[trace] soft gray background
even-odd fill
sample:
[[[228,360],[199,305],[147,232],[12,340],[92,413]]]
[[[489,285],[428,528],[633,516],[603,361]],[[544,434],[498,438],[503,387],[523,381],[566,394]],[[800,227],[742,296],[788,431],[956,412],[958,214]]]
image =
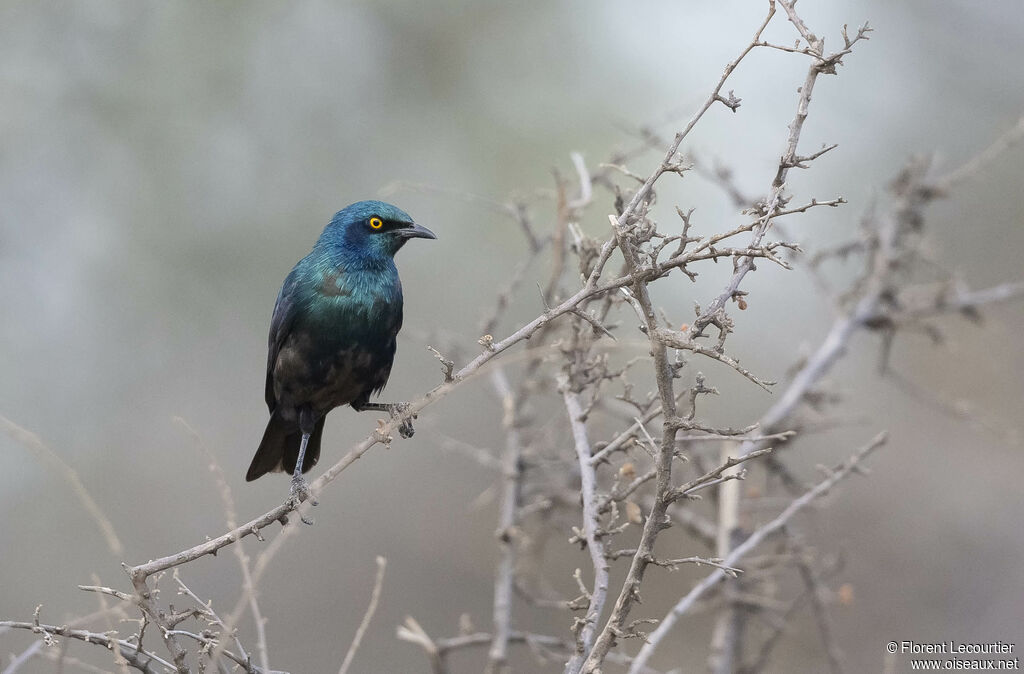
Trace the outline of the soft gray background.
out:
[[[764,15],[762,2],[366,3],[47,3],[7,0],[0,10],[0,413],[37,432],[74,468],[116,525],[131,563],[172,552],[223,530],[219,501],[205,463],[173,417],[183,416],[215,451],[230,475],[243,517],[274,506],[288,488],[283,477],[245,485],[242,476],[265,423],[263,388],[266,326],[279,284],[336,209],[400,179],[496,197],[550,186],[550,167],[571,173],[568,153],[580,150],[592,164],[633,143],[628,130],[653,121],[669,135],[696,107]],[[834,615],[851,671],[880,671],[887,640],[1024,640],[1022,455],[1016,440],[1024,392],[1023,312],[1012,304],[989,312],[984,329],[951,320],[948,344],[934,350],[924,338],[897,344],[895,367],[940,401],[968,401],[976,420],[967,423],[874,377],[876,340],[861,336],[837,374],[854,428],[796,449],[808,476],[884,427],[893,441],[872,460],[872,477],[852,480],[808,526],[812,543],[846,553],[855,600]],[[493,504],[469,505],[493,483],[493,474],[439,447],[444,436],[499,448],[498,410],[483,379],[451,396],[421,419],[415,440],[370,453],[323,496],[316,523],[275,560],[261,592],[274,666],[297,672],[336,671],[368,598],[375,554],[390,560],[382,604],[353,671],[416,672],[427,669],[419,649],[394,639],[394,626],[411,613],[435,636],[454,634],[461,612],[489,628],[495,517]],[[1024,107],[1024,16],[1018,2],[876,1],[816,3],[804,0],[803,17],[836,46],[840,25],[868,20],[878,29],[835,76],[820,78],[801,148],[837,141],[841,147],[790,181],[797,195],[849,198],[849,207],[793,221],[795,237],[809,246],[839,239],[909,153],[938,151],[947,168],[958,164],[1014,123]],[[400,254],[408,312],[388,398],[410,398],[435,383],[438,369],[423,345],[454,339],[473,345],[479,319],[523,248],[511,221],[457,199],[403,191],[390,197],[439,234],[437,242],[415,242]],[[126,587],[119,565],[64,482],[26,449],[0,436],[4,469],[0,474],[0,618],[27,619],[39,602],[51,622],[95,609],[97,599],[74,589],[97,573],[105,583]],[[932,250],[978,287],[1021,276],[1024,152],[1017,148],[932,212]],[[766,52],[754,54],[729,84],[745,102],[737,115],[716,107],[693,137],[692,150],[732,165],[742,187],[757,194],[768,187],[806,65],[798,56]],[[796,346],[820,338],[828,315],[803,274],[763,270],[746,285],[755,292],[732,345],[745,364],[766,377],[780,377]],[[701,233],[736,222],[737,213],[695,175],[663,196],[663,207],[697,205]],[[224,555],[188,567],[193,587],[227,609],[240,586],[234,559]],[[690,617],[654,665],[702,669],[708,620]],[[814,631],[805,623],[772,662],[775,671],[813,670],[823,663]],[[324,442],[327,462],[374,427],[373,415],[332,414]],[[750,386],[713,412],[734,425],[745,424],[769,403]],[[718,287],[678,282],[659,299],[679,316]],[[658,617],[693,576],[659,574],[662,585],[642,611]],[[521,611],[516,624],[562,634],[567,616]],[[538,310],[532,277],[498,335]],[[600,234],[609,205],[604,195],[584,227]],[[31,643],[21,634],[1,637],[4,655]],[[779,18],[770,36],[790,44],[794,34]],[[455,671],[480,671],[478,658],[455,658]],[[565,550],[561,570],[586,563],[582,554]],[[629,165],[645,174],[656,160],[652,154]],[[72,654],[108,662],[85,646],[75,645]],[[551,222],[551,207],[535,206],[539,223]],[[52,671],[40,661],[24,671]]]

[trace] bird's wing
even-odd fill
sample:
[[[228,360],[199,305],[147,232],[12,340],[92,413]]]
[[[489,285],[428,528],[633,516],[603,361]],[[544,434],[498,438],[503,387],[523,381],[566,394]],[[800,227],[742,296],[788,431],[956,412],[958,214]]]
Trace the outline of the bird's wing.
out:
[[[272,318],[269,336],[265,397],[270,413],[274,412],[277,402],[274,392],[273,373],[278,355],[290,331],[296,315],[298,306],[298,300],[296,291],[298,283],[297,268],[291,271],[284,282],[276,302]]]

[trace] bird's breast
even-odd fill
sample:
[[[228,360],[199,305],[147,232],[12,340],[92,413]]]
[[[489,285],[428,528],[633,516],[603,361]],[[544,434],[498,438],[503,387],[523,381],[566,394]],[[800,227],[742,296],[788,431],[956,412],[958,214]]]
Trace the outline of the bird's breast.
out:
[[[279,399],[287,406],[312,405],[315,409],[325,411],[348,403],[372,391],[382,388],[388,378],[396,347],[396,336],[402,324],[402,299],[400,286],[372,278],[358,278],[351,274],[325,274],[312,296],[307,299],[279,353],[274,368],[274,386]]]
[[[311,300],[307,310],[307,320],[322,331],[338,333],[341,338],[352,337],[369,338],[396,334],[401,325],[403,301],[400,288],[368,283],[356,284],[349,280],[341,279],[334,281],[328,277],[321,285],[321,289]]]

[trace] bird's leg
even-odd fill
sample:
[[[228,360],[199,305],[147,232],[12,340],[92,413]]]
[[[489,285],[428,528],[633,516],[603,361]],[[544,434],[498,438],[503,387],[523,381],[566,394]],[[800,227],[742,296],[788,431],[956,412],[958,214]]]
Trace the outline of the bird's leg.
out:
[[[300,503],[310,498],[311,494],[308,483],[304,477],[302,469],[305,455],[310,437],[315,428],[316,420],[312,410],[307,407],[300,410],[299,417],[300,430],[302,434],[298,456],[292,478],[290,493],[290,498],[295,499]],[[312,524],[312,522],[303,517],[303,521],[308,524]],[[313,500],[312,505],[317,505],[317,501]]]
[[[376,403],[365,401],[357,401],[351,405],[358,411],[380,411],[387,412],[392,418],[404,416],[411,404],[405,402],[391,403]],[[412,422],[416,415],[403,418],[398,428],[399,433],[402,437],[407,439],[413,437],[415,431]]]
[[[308,484],[302,473],[302,466],[310,435],[311,434],[303,431],[297,462],[293,474],[291,488],[292,495],[301,495],[300,500],[305,500],[309,493],[309,489]]]

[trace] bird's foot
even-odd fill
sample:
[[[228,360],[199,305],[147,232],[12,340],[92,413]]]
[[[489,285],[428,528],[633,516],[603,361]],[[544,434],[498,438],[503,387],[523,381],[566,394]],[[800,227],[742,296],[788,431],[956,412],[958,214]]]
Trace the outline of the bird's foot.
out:
[[[403,419],[398,427],[398,431],[401,437],[407,439],[413,437],[415,430],[412,423],[413,419],[417,418],[415,414]],[[388,404],[388,411],[392,418],[403,416],[408,410],[411,404],[403,402]]]
[[[288,501],[297,511],[300,504],[308,500],[312,506],[317,506],[319,502],[313,499],[309,484],[303,476],[301,474],[293,476],[290,489]],[[305,524],[312,525],[313,521],[300,512],[300,517]]]

